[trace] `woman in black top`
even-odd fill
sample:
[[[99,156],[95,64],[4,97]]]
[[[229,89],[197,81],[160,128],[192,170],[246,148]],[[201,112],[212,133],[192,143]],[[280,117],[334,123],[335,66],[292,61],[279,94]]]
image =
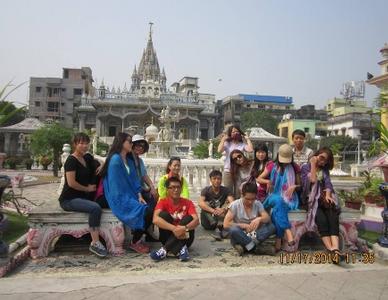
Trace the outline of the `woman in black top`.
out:
[[[73,145],[74,151],[67,159],[64,166],[65,174],[65,183],[59,199],[61,207],[66,211],[76,211],[89,213],[89,224],[92,241],[89,248],[90,251],[100,257],[104,257],[107,255],[107,251],[99,239],[99,232],[100,220],[102,211],[100,206],[96,202],[92,201],[96,187],[95,166],[93,156],[87,153],[88,152],[90,140],[87,134],[81,133],[76,133],[73,138]]]

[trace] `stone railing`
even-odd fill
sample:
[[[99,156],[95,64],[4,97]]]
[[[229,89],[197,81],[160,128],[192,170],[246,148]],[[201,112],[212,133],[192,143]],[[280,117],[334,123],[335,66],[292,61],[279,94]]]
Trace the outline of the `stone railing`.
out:
[[[218,170],[222,172],[224,164],[222,160],[212,159],[182,159],[181,162],[182,169],[181,174],[187,179],[189,184],[189,188],[194,192],[200,192],[203,187],[209,185],[209,179],[208,174],[213,170]],[[146,164],[148,174],[152,181],[156,184],[161,176],[165,174],[168,159],[157,159],[145,158],[144,160],[145,166]]]

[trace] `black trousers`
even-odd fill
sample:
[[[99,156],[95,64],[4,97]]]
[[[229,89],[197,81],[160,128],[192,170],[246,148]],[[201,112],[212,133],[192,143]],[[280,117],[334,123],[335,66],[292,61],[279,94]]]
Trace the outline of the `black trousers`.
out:
[[[319,232],[322,237],[329,236],[339,236],[339,217],[338,210],[333,207],[328,207],[328,208],[321,206],[320,205],[317,209],[315,220]]]
[[[159,228],[159,238],[160,242],[164,245],[164,247],[167,251],[177,255],[183,246],[185,245],[190,248],[194,240],[194,230],[189,230],[189,239],[177,239],[172,231]],[[171,224],[173,223],[173,219],[169,213],[162,210],[158,216],[166,221]],[[179,224],[183,226],[189,224],[193,220],[192,216],[187,215],[183,218]]]
[[[203,210],[201,210],[200,215],[201,224],[204,229],[209,230],[214,230],[218,227],[222,227],[223,225],[224,216],[215,216],[208,212]]]

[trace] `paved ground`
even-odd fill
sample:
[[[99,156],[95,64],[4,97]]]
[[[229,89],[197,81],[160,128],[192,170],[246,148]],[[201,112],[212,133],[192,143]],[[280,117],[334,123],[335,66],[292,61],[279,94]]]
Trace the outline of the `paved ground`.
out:
[[[198,229],[195,242],[190,251],[193,260],[183,264],[173,257],[155,264],[148,256],[129,252],[124,257],[112,257],[100,260],[87,252],[87,242],[77,244],[73,242],[61,244],[60,251],[55,251],[47,258],[27,261],[5,278],[0,279],[0,299],[108,299],[113,296],[117,299],[154,299],[164,298],[169,299],[183,297],[187,299],[210,299],[217,298],[234,299],[238,298],[247,299],[254,298],[273,299],[277,298],[304,299],[388,299],[388,266],[377,262],[365,264],[357,260],[341,266],[329,264],[311,264],[307,263],[281,264],[279,256],[249,256],[238,257],[231,247],[228,240],[217,242],[205,231]],[[24,194],[30,200],[47,205],[57,203],[56,191],[58,183],[27,187]],[[309,251],[319,250],[319,245],[312,248],[306,244],[302,250]],[[152,245],[155,249],[160,245],[156,243]]]
[[[12,277],[0,280],[0,296],[1,300],[14,299],[128,299],[221,299],[275,299],[388,299],[388,269],[375,265],[364,268],[357,268],[350,270],[332,266],[309,266],[308,270],[300,266],[289,266],[284,269],[280,266],[273,266],[260,269],[256,268],[234,271],[229,269],[203,272],[183,272],[162,274],[130,275],[126,272],[115,275],[102,273],[91,276],[80,276],[76,274],[69,276],[56,275],[44,277],[36,277],[32,275],[28,278]]]

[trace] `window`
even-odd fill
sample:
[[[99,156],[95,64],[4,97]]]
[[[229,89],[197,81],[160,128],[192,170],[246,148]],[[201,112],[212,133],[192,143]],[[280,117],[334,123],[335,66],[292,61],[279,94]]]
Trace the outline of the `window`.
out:
[[[47,95],[48,97],[52,97],[52,88],[47,88]]]
[[[305,127],[304,130],[305,133],[309,133],[309,129],[311,128]]]
[[[58,112],[58,106],[59,108],[58,102],[48,102],[47,109],[48,112]]]
[[[82,96],[82,89],[75,89],[73,90],[74,96]]]
[[[42,89],[42,87],[38,86],[36,88],[35,86],[35,91],[36,93],[40,93]]]
[[[110,126],[109,129],[109,136],[116,136],[116,127],[114,126]]]
[[[35,101],[35,107],[40,107],[40,102],[39,101]]]

